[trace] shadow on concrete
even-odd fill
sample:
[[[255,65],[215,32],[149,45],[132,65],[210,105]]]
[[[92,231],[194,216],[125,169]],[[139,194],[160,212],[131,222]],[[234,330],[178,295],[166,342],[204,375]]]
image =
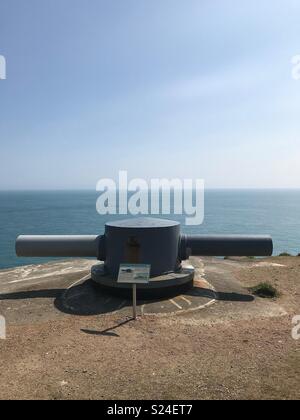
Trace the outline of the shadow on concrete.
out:
[[[248,294],[237,293],[231,292],[217,292],[210,289],[199,288],[195,288],[188,291],[187,291],[186,295],[189,296],[196,297],[194,296],[199,296],[211,299],[216,299],[217,301],[238,302],[253,302],[255,299],[252,295]]]
[[[91,316],[112,313],[125,307],[131,305],[130,301],[122,297],[118,297],[112,296],[101,289],[90,280],[88,280],[83,283],[66,290],[63,294],[56,298],[54,302],[55,307],[62,312],[72,315],[85,316]]]
[[[54,299],[54,306],[61,312],[72,315],[85,316],[99,315],[111,313],[124,307],[131,304],[130,301],[120,297],[111,296],[95,287],[93,282],[90,279],[80,284],[75,286],[70,289],[63,289],[65,288],[20,291],[0,294],[0,301],[19,300],[50,299]]]
[[[0,294],[0,301],[9,300],[24,300],[28,299],[49,298],[56,298],[60,296],[64,291],[65,293],[65,289],[44,289],[46,290],[41,290],[21,291],[17,292]]]
[[[98,331],[86,329],[81,329],[81,331],[89,335],[98,336],[106,336],[119,337],[119,335],[112,330],[114,330],[131,322],[135,320],[132,318],[130,318],[110,328],[108,328],[102,331]]]
[[[217,292],[216,295],[217,295],[217,299],[218,301],[235,302],[253,302],[255,299],[255,297],[249,294],[232,293],[224,292]]]

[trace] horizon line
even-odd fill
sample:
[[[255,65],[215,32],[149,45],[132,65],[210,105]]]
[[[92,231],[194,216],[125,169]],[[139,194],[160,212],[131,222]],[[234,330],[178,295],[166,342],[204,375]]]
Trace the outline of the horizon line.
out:
[[[43,188],[45,189],[39,188],[29,188],[21,189],[17,188],[7,189],[0,189],[0,193],[7,192],[91,192],[100,193],[96,189],[86,188]],[[300,187],[208,187],[204,189],[205,191],[220,190],[224,191],[225,190],[231,191],[234,190],[238,191],[253,190],[262,191],[271,190],[275,191],[292,190],[297,191],[295,190],[300,190]],[[118,192],[121,189],[117,189]]]

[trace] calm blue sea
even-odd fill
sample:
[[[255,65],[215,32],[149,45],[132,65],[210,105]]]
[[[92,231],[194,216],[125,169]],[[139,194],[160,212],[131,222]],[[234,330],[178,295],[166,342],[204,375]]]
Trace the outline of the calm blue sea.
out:
[[[16,257],[14,248],[15,238],[20,234],[103,234],[105,221],[125,218],[122,216],[100,216],[96,211],[96,200],[99,194],[95,192],[82,191],[38,192],[0,192],[0,268],[7,268],[27,264],[37,263],[45,261],[40,259],[21,259]],[[275,254],[285,251],[295,254],[300,253],[300,190],[207,190],[205,200],[205,221],[203,225],[195,227],[182,226],[183,232],[192,233],[220,233],[271,234],[274,240]],[[182,216],[172,215],[167,218],[183,221]]]

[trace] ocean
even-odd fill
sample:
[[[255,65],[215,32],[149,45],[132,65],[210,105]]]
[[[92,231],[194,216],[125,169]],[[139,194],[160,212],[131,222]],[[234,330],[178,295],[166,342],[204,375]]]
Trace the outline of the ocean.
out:
[[[15,192],[0,192],[0,269],[23,265],[39,263],[51,260],[52,259],[17,258],[15,254],[15,238],[21,234],[103,234],[105,224],[108,220],[117,219],[124,219],[124,216],[100,216],[96,211],[96,201],[99,195],[96,191],[35,191]],[[163,217],[180,221],[182,225],[182,231],[186,233],[255,234],[272,234],[274,242],[274,255],[285,252],[297,255],[300,251],[300,190],[207,190],[205,194],[205,216],[204,223],[199,226],[187,226],[183,225],[185,216],[172,215]]]

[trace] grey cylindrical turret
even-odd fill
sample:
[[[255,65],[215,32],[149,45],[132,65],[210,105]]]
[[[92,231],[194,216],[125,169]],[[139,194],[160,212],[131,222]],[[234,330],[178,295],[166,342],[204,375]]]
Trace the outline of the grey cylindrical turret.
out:
[[[107,223],[105,227],[105,236],[106,256],[105,265],[106,269],[112,276],[117,277],[120,264],[124,263],[147,264],[151,264],[151,276],[158,276],[165,273],[176,271],[180,266],[178,259],[178,246],[180,235],[180,226],[179,222],[155,218],[138,218],[136,219],[129,219]]]

